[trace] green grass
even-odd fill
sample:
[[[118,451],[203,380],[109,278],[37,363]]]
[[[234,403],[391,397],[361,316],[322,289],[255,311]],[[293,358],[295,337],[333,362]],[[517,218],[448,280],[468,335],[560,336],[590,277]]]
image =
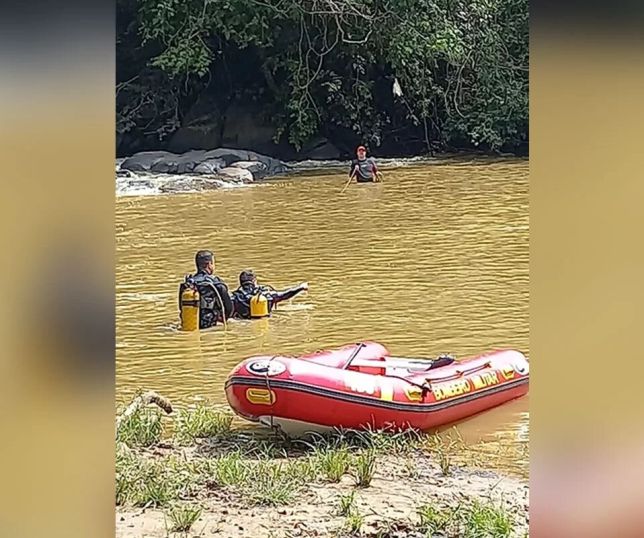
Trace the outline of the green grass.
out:
[[[494,506],[492,503],[485,503],[475,500],[471,506],[464,512],[463,521],[465,531],[463,537],[468,538],[504,538],[509,537],[513,529],[513,524],[511,519],[505,510],[501,507]]]
[[[167,515],[174,514],[178,526],[196,515],[198,508],[190,505],[174,505],[179,501],[196,500],[209,488],[221,488],[234,500],[250,505],[276,506],[291,503],[312,483],[337,482],[347,473],[352,475],[358,487],[366,488],[373,482],[378,456],[395,454],[403,457],[406,473],[411,478],[418,478],[419,472],[414,454],[420,454],[420,450],[429,450],[445,474],[451,473],[453,441],[437,436],[420,438],[415,432],[396,433],[339,431],[329,436],[315,436],[301,442],[275,437],[268,438],[242,432],[230,432],[231,418],[213,409],[199,408],[181,413],[176,424],[175,437],[185,441],[203,436],[219,438],[217,443],[200,444],[196,451],[161,457],[139,448],[154,445],[162,435],[161,416],[157,410],[144,409],[123,421],[116,436],[125,444],[117,444],[116,465],[116,504],[144,507],[170,507]],[[456,509],[439,509],[433,506],[420,506],[421,528],[426,532],[467,538],[504,537],[510,535],[513,523],[507,513],[489,503],[469,503]],[[338,511],[346,520],[343,529],[355,534],[360,532],[365,519],[355,509],[355,492],[340,497]]]
[[[478,500],[473,500],[472,502],[455,508],[449,508],[439,509],[431,505],[422,505],[417,510],[420,520],[419,530],[430,536],[437,534],[444,536],[464,538],[506,538],[510,536],[514,528],[511,518],[503,508],[490,502],[483,503]]]
[[[292,458],[288,460],[285,468],[285,472],[295,483],[303,485],[314,482],[320,478],[321,469],[319,460],[315,457],[304,457],[300,458]]]
[[[166,506],[180,497],[193,495],[196,491],[205,481],[205,475],[199,462],[186,462],[173,456],[160,459],[155,459],[137,456],[126,451],[118,451],[116,461],[116,505],[130,504],[142,507],[161,507]]]
[[[348,492],[350,493],[340,495],[338,503],[338,514],[342,516],[347,516],[355,510],[355,491]]]
[[[116,437],[117,442],[121,442],[130,447],[149,447],[159,442],[163,432],[163,427],[161,419],[162,415],[159,409],[141,408],[129,416],[123,419],[119,426]]]
[[[349,535],[354,536],[359,535],[361,531],[362,527],[364,523],[364,516],[354,509],[348,513],[345,519],[344,525],[344,529]]]
[[[214,478],[220,486],[240,486],[244,484],[248,481],[251,469],[246,461],[244,460],[239,452],[234,452],[212,460]]]
[[[299,488],[298,480],[285,471],[285,466],[281,462],[277,463],[269,461],[262,461],[255,464],[252,475],[253,479],[246,492],[252,504],[274,506],[288,503],[292,501]]]
[[[358,446],[372,449],[376,452],[381,454],[406,455],[421,447],[423,442],[423,434],[414,430],[407,430],[399,432],[394,432],[380,429],[382,430],[353,431],[348,435],[352,443]]]
[[[143,506],[160,507],[168,504],[177,498],[180,486],[162,462],[153,461],[143,465],[133,487],[132,499],[135,506]]]
[[[198,520],[202,513],[202,508],[193,504],[182,504],[178,505],[172,506],[167,513],[171,523],[170,532],[188,532],[196,521]]]
[[[336,429],[327,434],[312,433],[296,442],[312,450],[329,450],[342,448],[353,449],[372,449],[378,453],[386,454],[405,455],[423,447],[424,441],[423,435],[417,431],[411,430],[400,432],[393,432],[385,430],[360,430]]]
[[[314,453],[314,457],[317,461],[319,468],[326,478],[331,482],[339,482],[343,475],[348,472],[350,463],[350,455],[347,449],[343,447],[337,449],[331,448],[324,450],[318,450]]]
[[[189,444],[194,442],[197,438],[222,437],[229,437],[231,434],[231,429],[233,417],[232,414],[223,412],[213,408],[201,404],[193,409],[184,409],[180,410],[175,423],[175,439],[180,444]]]
[[[136,477],[140,471],[141,464],[138,458],[133,454],[128,451],[121,450],[117,450],[116,457],[115,489],[116,497],[116,505],[121,505],[125,504],[132,499],[133,493],[133,484]]]
[[[207,484],[213,484],[226,489],[251,505],[281,505],[291,502],[303,486],[315,479],[317,468],[313,466],[310,458],[282,461],[245,459],[237,452],[210,459],[202,458],[187,461],[173,456],[157,459],[148,458],[121,451],[117,453],[116,476],[116,501],[117,505],[130,504],[140,506],[163,507],[177,500],[193,497]]]
[[[373,478],[375,472],[376,456],[376,451],[373,449],[368,449],[357,455],[354,460],[354,474],[356,485],[364,488],[369,486]]]
[[[236,492],[251,505],[276,505],[287,504],[291,501],[313,471],[306,461],[287,462],[267,460],[252,461],[243,459],[240,453],[235,453],[214,459],[211,465],[211,471],[215,480],[220,486],[227,487]]]
[[[407,458],[404,462],[404,472],[406,476],[412,479],[416,479],[420,477],[420,472],[418,468],[417,463],[413,459]]]
[[[445,533],[455,514],[450,510],[440,510],[431,505],[423,505],[418,508],[417,512],[420,518],[420,528],[430,536],[432,536],[436,533]]]
[[[436,458],[443,476],[450,476],[452,473],[452,455],[457,444],[462,447],[460,442],[450,437],[442,437],[438,434],[434,434],[426,439],[426,446]]]

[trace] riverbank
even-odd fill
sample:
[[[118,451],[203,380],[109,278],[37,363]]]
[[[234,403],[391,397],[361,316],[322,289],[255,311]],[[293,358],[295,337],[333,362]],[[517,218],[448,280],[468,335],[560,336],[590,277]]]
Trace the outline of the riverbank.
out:
[[[484,447],[466,445],[454,429],[439,435],[423,435],[413,432],[393,434],[378,432],[340,432],[324,437],[316,435],[294,441],[256,429],[245,431],[233,430],[233,415],[218,408],[202,405],[165,416],[158,409],[141,408],[121,422],[117,432],[116,479],[116,534],[117,538],[183,536],[267,537],[324,536],[403,537],[456,536],[528,536],[528,492],[526,454],[516,456],[521,464],[512,472],[494,469],[493,451],[486,451]]]

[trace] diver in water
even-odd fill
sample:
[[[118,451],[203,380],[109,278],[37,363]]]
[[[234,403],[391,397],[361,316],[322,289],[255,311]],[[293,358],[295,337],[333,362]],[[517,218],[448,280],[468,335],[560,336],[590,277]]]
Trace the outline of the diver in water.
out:
[[[308,283],[304,282],[297,286],[283,291],[278,291],[269,286],[259,286],[255,275],[252,270],[246,270],[241,273],[239,278],[240,286],[233,294],[232,297],[234,308],[234,316],[244,319],[258,318],[268,316],[278,303],[292,298],[301,292],[308,290]]]
[[[211,327],[231,316],[233,312],[233,306],[228,288],[224,282],[214,274],[215,264],[215,258],[212,251],[202,250],[196,253],[195,260],[197,271],[194,275],[188,275],[180,286],[179,293],[179,307],[183,318],[183,307],[185,303],[182,299],[184,292],[187,288],[195,289],[198,293],[199,329],[203,329]]]

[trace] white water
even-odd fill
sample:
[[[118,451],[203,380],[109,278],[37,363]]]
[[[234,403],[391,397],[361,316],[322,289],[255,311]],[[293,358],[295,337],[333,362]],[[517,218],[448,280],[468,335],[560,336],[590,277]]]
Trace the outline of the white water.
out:
[[[196,175],[161,174],[139,173],[130,172],[132,177],[116,177],[116,196],[153,196],[165,194],[187,193],[216,188],[228,188],[251,187],[273,179],[282,179],[291,175],[307,171],[338,170],[338,172],[348,172],[351,162],[338,160],[307,160],[303,161],[292,161],[286,163],[290,170],[289,174],[267,178],[256,183],[244,183],[216,177]],[[407,158],[378,158],[377,163],[383,174],[389,169],[400,168],[422,164],[439,165],[448,163],[453,166],[459,164],[470,166],[477,161],[477,157],[457,158],[444,157],[438,158],[424,156]],[[121,158],[116,160],[116,171],[120,170],[120,165],[125,159]],[[199,184],[208,181],[209,185],[205,189]]]

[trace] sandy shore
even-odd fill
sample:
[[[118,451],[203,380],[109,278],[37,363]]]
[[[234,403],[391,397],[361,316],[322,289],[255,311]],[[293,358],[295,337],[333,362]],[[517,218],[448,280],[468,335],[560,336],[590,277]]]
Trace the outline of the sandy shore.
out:
[[[160,464],[165,467],[181,462],[186,481],[191,481],[190,472],[212,477],[195,483],[188,493],[181,493],[176,502],[189,502],[200,508],[200,514],[189,530],[175,534],[170,532],[173,525],[168,516],[168,507],[154,507],[155,501],[137,507],[126,501],[116,509],[116,536],[121,538],[181,536],[218,536],[246,538],[312,536],[339,537],[343,536],[388,537],[463,536],[475,536],[473,530],[451,524],[452,528],[443,532],[430,533],[419,512],[430,507],[443,514],[461,513],[473,505],[494,506],[503,513],[512,530],[506,536],[528,536],[528,481],[524,478],[445,461],[446,455],[418,448],[393,454],[388,448],[377,452],[373,477],[366,487],[356,487],[355,473],[349,468],[337,482],[331,482],[322,475],[305,478],[302,483],[293,482],[293,497],[285,502],[272,503],[250,498],[251,489],[222,484],[217,478],[217,468],[212,467],[205,473],[189,465],[223,461],[229,448],[220,449],[215,439],[192,446],[182,447],[165,444],[144,449],[127,449],[131,461]],[[288,466],[311,458],[310,454],[298,454],[285,458],[243,457],[239,462],[252,465],[265,459],[287,472]],[[341,498],[347,499],[353,493],[352,508],[341,515]],[[478,536],[499,536],[487,526]]]

